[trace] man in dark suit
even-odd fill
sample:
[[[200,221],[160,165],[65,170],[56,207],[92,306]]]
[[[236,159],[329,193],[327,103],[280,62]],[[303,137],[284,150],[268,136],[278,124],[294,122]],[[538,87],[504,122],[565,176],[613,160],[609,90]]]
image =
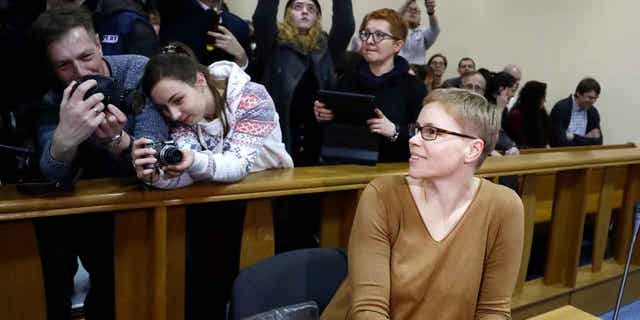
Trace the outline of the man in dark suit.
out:
[[[600,127],[600,117],[598,111],[594,105],[598,98],[601,90],[599,83],[594,78],[584,78],[579,83],[573,95],[556,103],[553,108],[550,115],[552,123],[552,127],[551,146],[571,146],[594,145],[603,145],[603,140],[602,133]]]

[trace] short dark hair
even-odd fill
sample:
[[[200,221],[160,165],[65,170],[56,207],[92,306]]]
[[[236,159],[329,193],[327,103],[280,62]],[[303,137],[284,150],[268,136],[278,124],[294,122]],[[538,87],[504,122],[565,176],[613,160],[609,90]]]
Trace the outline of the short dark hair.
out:
[[[500,88],[510,88],[516,83],[516,79],[512,75],[508,73],[503,71],[496,73],[488,70],[484,68],[482,68],[477,71],[485,77],[486,83],[485,98],[491,103],[496,104],[496,98],[500,93]]]
[[[30,37],[33,44],[41,52],[45,52],[51,43],[59,40],[70,30],[77,27],[83,27],[89,35],[95,35],[95,31],[91,15],[88,10],[82,7],[70,6],[62,6],[62,7],[51,9],[44,12],[33,22],[30,32]]]
[[[471,61],[473,64],[475,69],[475,62],[472,58],[468,57],[464,57],[460,59],[458,65],[458,69],[461,66],[462,62],[467,61]]]
[[[427,63],[427,65],[430,65],[433,59],[438,58],[436,57],[440,57],[444,60],[444,64],[446,68],[448,64],[447,58],[444,55],[440,53],[435,53],[437,54],[432,55],[429,59]]]
[[[595,79],[590,77],[586,77],[581,80],[577,86],[575,92],[577,94],[583,94],[591,91],[595,91],[597,95],[600,95],[601,89],[600,85],[599,84]]]

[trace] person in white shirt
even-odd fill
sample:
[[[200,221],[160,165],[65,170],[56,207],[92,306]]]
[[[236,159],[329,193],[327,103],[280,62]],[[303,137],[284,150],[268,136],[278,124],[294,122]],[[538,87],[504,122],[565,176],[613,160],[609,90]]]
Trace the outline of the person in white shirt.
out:
[[[425,5],[429,21],[429,26],[420,25],[421,21],[421,12],[416,0],[407,0],[403,6],[398,10],[407,24],[409,31],[402,49],[399,54],[407,60],[409,64],[426,65],[426,52],[436,41],[440,33],[440,28],[438,20],[435,13],[436,0],[425,0]]]

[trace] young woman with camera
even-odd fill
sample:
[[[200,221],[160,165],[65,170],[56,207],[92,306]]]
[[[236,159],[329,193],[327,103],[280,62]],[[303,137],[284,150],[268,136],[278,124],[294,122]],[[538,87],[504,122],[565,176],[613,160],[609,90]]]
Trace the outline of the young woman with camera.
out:
[[[161,107],[164,115],[170,122],[172,138],[183,153],[182,161],[172,165],[157,166],[156,149],[147,146],[154,141],[143,138],[134,141],[132,155],[138,178],[157,188],[170,189],[186,186],[201,180],[224,182],[237,182],[249,173],[266,169],[292,167],[292,161],[281,140],[281,133],[278,116],[270,96],[261,85],[251,82],[249,76],[233,63],[225,61],[216,62],[207,68],[186,55],[172,54],[161,54],[151,59],[146,67],[142,85],[144,93]]]
[[[182,152],[182,160],[176,165],[158,165],[158,154],[147,139],[138,139],[134,142],[132,154],[138,178],[158,188],[171,189],[188,185],[198,181],[237,182],[249,173],[266,169],[292,167],[293,163],[282,142],[278,115],[271,98],[263,86],[255,83],[235,63],[224,61],[214,63],[208,67],[199,64],[188,51],[176,47],[176,53],[158,55],[151,59],[146,67],[142,82],[143,92],[156,102],[169,122],[171,138]],[[186,214],[186,319],[193,319],[206,312],[212,318],[224,318],[225,307],[233,280],[238,270],[240,240],[246,201],[232,201],[187,206]],[[227,257],[220,262],[219,256]]]

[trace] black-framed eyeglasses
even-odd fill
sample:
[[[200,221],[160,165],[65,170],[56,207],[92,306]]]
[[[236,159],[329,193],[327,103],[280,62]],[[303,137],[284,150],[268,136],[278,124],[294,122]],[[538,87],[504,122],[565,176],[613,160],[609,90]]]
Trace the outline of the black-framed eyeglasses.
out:
[[[381,31],[369,32],[365,30],[363,30],[359,32],[359,38],[362,42],[366,42],[371,36],[372,38],[374,43],[378,43],[386,39],[400,40],[398,38],[390,34]]]
[[[438,135],[443,134],[448,134],[471,139],[480,139],[480,138],[460,133],[443,129],[430,125],[421,126],[417,124],[411,124],[409,128],[409,133],[413,132],[413,135],[420,134],[423,139],[427,141],[432,141],[437,139]]]

